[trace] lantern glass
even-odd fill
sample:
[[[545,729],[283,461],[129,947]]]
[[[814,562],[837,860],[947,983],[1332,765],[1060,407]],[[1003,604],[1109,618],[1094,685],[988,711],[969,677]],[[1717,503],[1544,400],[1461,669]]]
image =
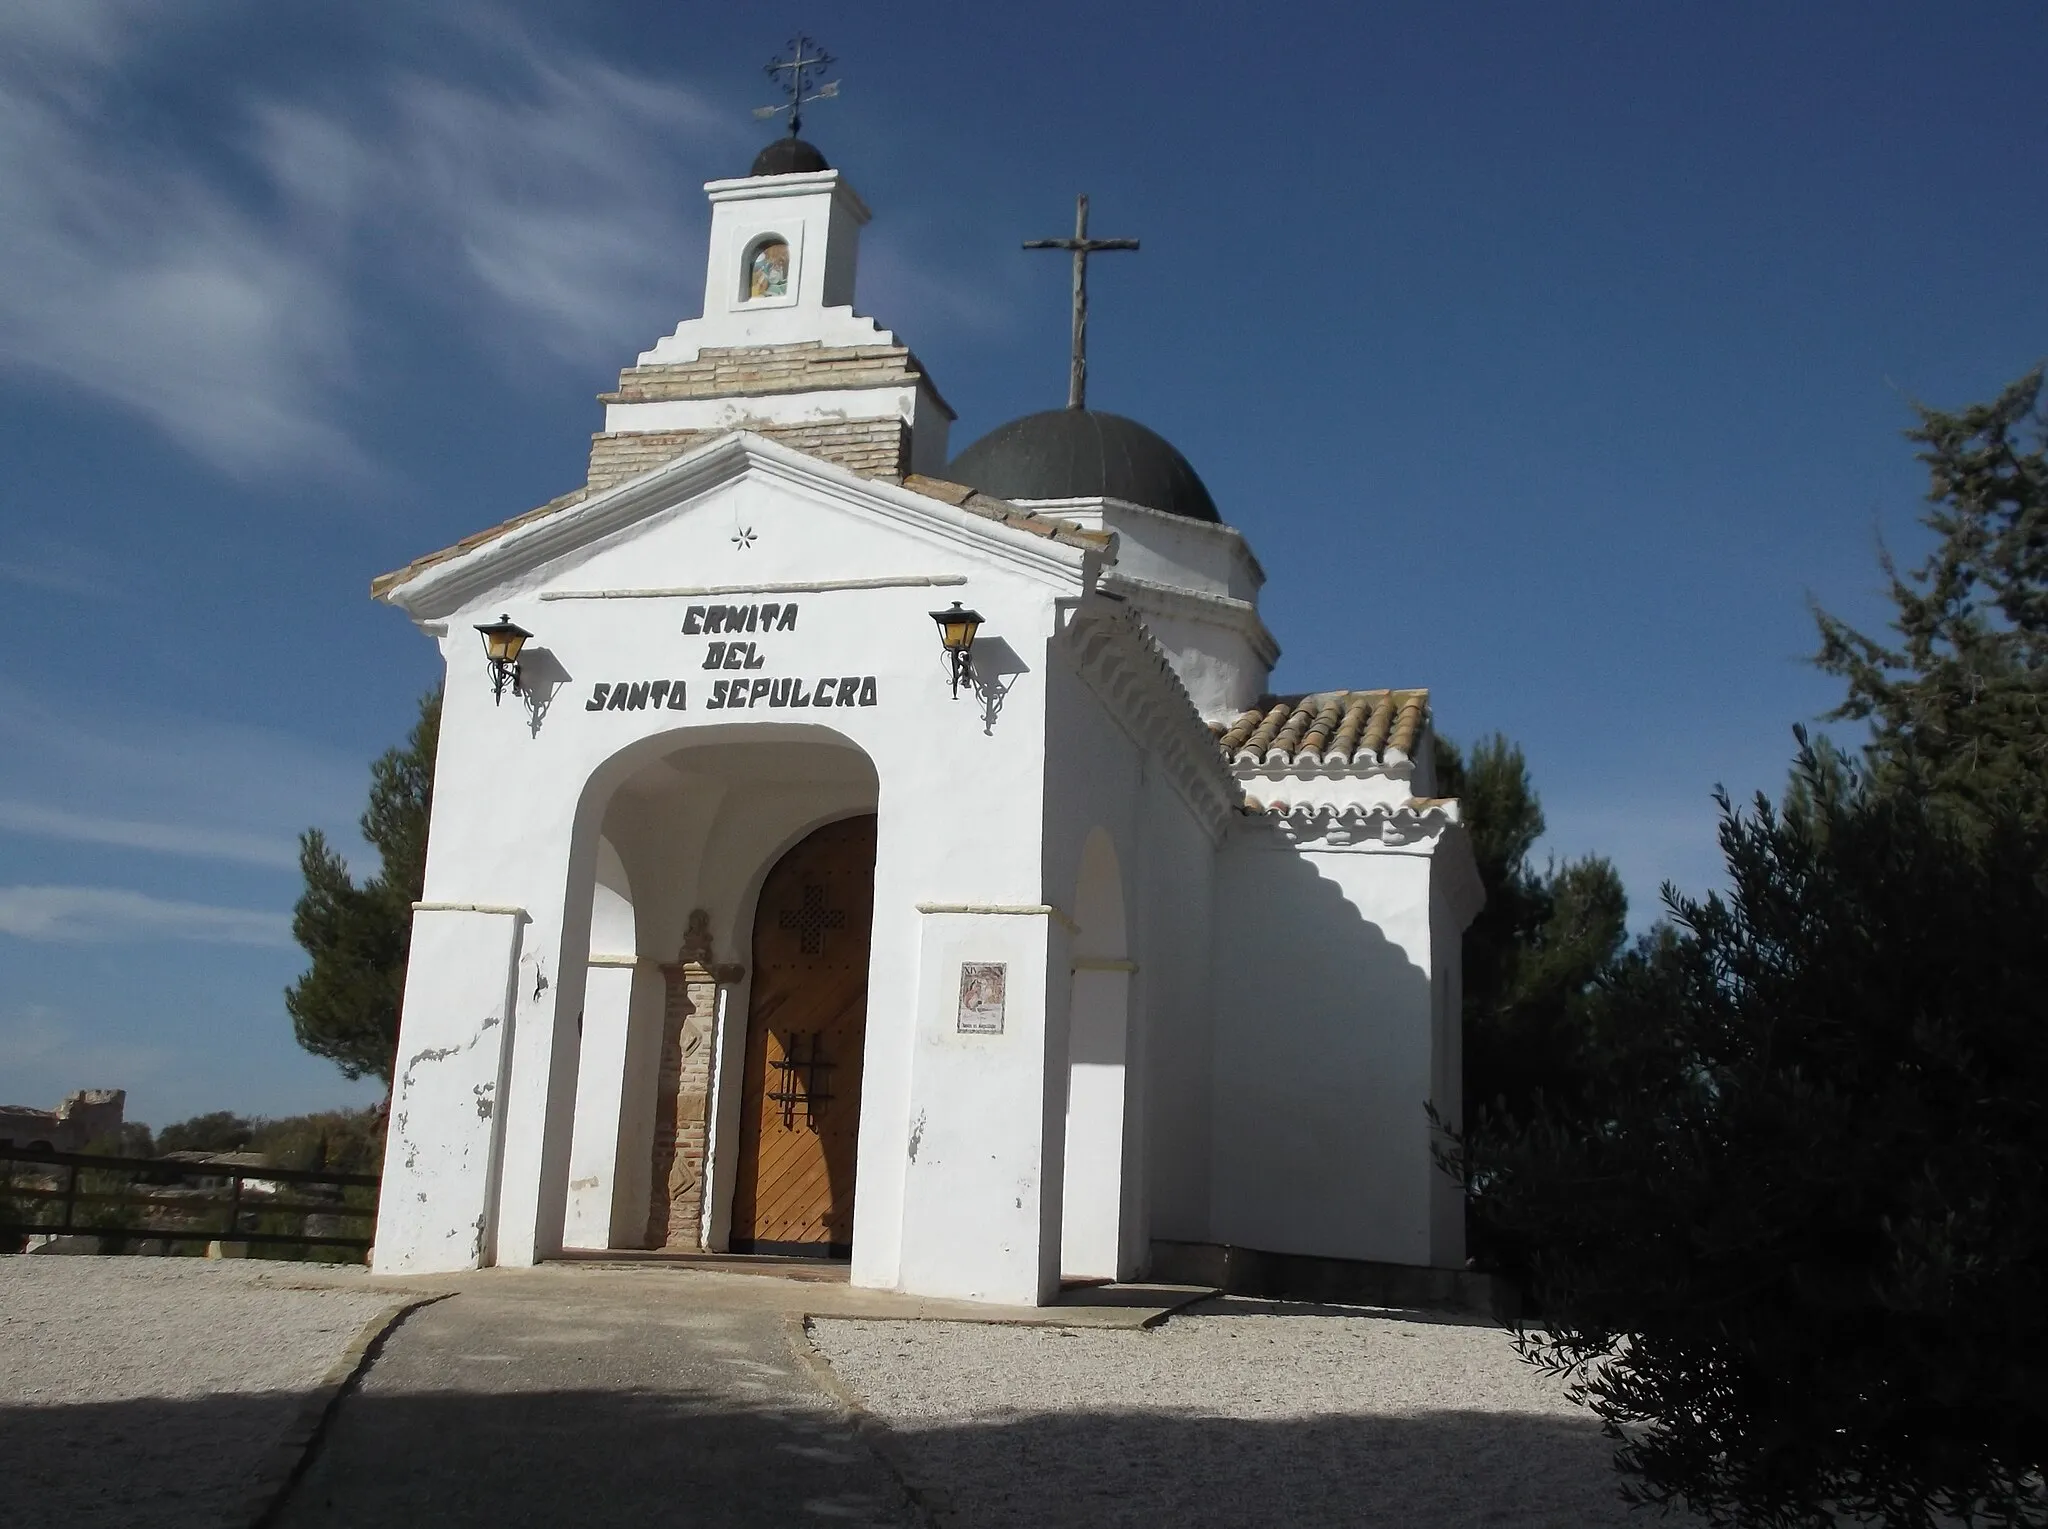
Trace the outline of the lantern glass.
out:
[[[970,649],[983,618],[978,612],[963,609],[960,602],[954,602],[949,610],[930,613],[941,630],[943,648],[950,653],[961,653]]]
[[[509,621],[509,616],[502,615],[497,623],[478,625],[476,629],[481,635],[486,647],[487,656],[493,664],[509,664],[517,662],[525,641],[533,634]]]

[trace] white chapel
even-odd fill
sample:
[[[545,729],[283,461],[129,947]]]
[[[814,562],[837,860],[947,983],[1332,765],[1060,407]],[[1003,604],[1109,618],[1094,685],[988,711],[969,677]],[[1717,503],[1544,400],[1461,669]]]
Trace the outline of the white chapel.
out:
[[[1353,688],[1270,695],[1278,645],[1260,616],[1261,564],[1182,453],[1138,422],[1076,406],[1008,422],[955,454],[952,409],[906,345],[855,309],[858,243],[870,213],[844,174],[794,134],[766,149],[745,177],[714,181],[703,307],[621,372],[578,489],[374,580],[373,591],[440,644],[447,671],[425,889],[414,916],[374,1264],[387,1273],[530,1264],[579,1248],[844,1258],[854,1284],[987,1302],[1045,1304],[1067,1280],[1172,1276],[1229,1250],[1440,1270],[1464,1264],[1461,1197],[1433,1163],[1430,1106],[1454,1123],[1460,1094],[1460,939],[1482,896],[1456,802],[1436,795],[1428,691],[1386,687],[1364,651]]]

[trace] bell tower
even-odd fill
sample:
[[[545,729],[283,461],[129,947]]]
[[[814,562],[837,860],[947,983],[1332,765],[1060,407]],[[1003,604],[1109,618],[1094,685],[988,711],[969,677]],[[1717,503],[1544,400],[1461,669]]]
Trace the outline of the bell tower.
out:
[[[734,343],[774,344],[827,339],[829,329],[857,321],[852,316],[860,232],[872,214],[839,171],[825,167],[822,156],[801,140],[780,140],[761,155],[749,177],[709,182],[705,188],[712,214],[702,321],[708,343],[713,326]],[[794,160],[816,162],[816,169],[761,169]]]
[[[701,317],[686,320],[621,373],[618,390],[599,396],[606,409],[604,428],[592,440],[587,489],[596,493],[628,481],[727,432],[750,430],[867,476],[900,481],[907,473],[943,474],[953,413],[907,347],[853,307],[860,233],[871,213],[844,177],[814,146],[792,133],[763,148],[745,176],[706,183],[711,219]],[[799,79],[793,103],[811,100]]]

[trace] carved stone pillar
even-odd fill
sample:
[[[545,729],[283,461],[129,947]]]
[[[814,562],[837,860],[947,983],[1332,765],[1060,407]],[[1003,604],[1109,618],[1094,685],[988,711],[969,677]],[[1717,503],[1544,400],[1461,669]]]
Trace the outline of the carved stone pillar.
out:
[[[662,966],[666,987],[656,1111],[647,1246],[656,1249],[699,1251],[709,1116],[713,1041],[719,986],[738,980],[741,967],[713,967],[707,913],[700,909],[691,913],[679,963]]]
[[[667,986],[656,1111],[651,1201],[647,1245],[652,1248],[695,1250],[699,1249],[712,1032],[715,1020],[717,985],[710,970],[695,961],[663,966]]]

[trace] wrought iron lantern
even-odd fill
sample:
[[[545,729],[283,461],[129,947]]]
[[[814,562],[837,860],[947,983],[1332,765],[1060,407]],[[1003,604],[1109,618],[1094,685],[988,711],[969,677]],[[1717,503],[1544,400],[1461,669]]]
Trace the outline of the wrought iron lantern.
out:
[[[961,683],[972,678],[971,649],[983,617],[976,611],[964,609],[958,600],[947,610],[929,612],[939,628],[943,648],[950,662],[952,693],[956,699]]]
[[[533,634],[511,621],[508,615],[502,615],[496,623],[478,624],[476,628],[483,640],[492,679],[494,703],[501,703],[503,693],[508,684],[515,695],[523,695],[518,661],[524,644]]]

